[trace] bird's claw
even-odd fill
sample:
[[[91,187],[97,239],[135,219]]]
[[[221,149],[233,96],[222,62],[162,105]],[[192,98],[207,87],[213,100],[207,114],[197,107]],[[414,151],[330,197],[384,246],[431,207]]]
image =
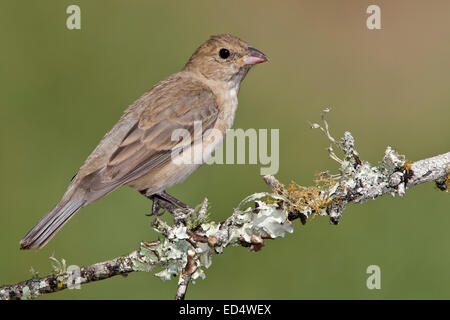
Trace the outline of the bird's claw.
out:
[[[170,213],[175,216],[180,214],[180,211],[188,213],[193,209],[188,206],[180,201],[174,198],[167,198],[165,194],[155,194],[150,197],[153,202],[152,211],[148,216],[161,216],[166,211]],[[175,199],[176,201],[172,200]]]
[[[156,195],[155,195],[151,197],[152,202],[153,200],[152,208],[152,212],[145,215],[148,216],[156,216],[158,217],[163,215],[165,211],[166,210],[170,211],[159,202],[166,200],[161,199]]]

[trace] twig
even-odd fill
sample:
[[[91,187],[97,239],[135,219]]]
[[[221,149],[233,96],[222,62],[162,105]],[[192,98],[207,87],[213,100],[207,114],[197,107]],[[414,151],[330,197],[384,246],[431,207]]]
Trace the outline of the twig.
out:
[[[415,162],[411,164],[409,170],[401,171],[396,171],[387,176],[388,186],[381,187],[380,185],[363,185],[357,181],[352,188],[347,188],[344,192],[338,193],[333,202],[328,208],[329,210],[328,214],[333,224],[339,221],[338,217],[340,217],[347,204],[351,202],[361,203],[389,193],[393,195],[397,194],[403,196],[408,189],[419,184],[430,182],[435,182],[443,191],[447,191],[448,175],[450,171],[448,166],[450,163],[450,152],[444,154]],[[280,188],[285,188],[273,175],[265,175],[264,180],[274,193],[279,193]],[[332,210],[339,211],[338,214]]]
[[[178,300],[184,300],[189,282],[191,281],[192,275],[196,270],[197,268],[197,263],[195,259],[195,251],[191,250],[188,250],[187,261],[188,259],[186,266],[180,274],[178,283],[178,287],[175,299]]]
[[[93,265],[80,268],[75,268],[59,273],[53,274],[43,277],[38,277],[15,284],[0,287],[0,300],[29,299],[35,298],[43,294],[57,292],[66,289],[77,289],[80,285],[113,277],[119,275],[125,276],[134,271],[134,261],[137,256],[137,250],[127,255],[103,262],[97,263]]]

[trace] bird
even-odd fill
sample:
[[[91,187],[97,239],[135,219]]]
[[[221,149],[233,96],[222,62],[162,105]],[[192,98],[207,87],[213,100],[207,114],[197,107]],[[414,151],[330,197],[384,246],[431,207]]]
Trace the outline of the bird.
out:
[[[238,103],[238,95],[241,83],[250,69],[255,65],[268,61],[268,57],[239,38],[229,34],[213,35],[195,51],[182,70],[159,82],[127,108],[120,119],[103,138],[72,179],[63,197],[24,237],[20,242],[20,249],[40,249],[82,208],[108,194],[120,186],[129,186],[153,201],[152,214],[159,215],[159,209],[164,208],[164,204],[184,208],[190,207],[167,193],[166,189],[183,181],[210,158],[214,151],[233,124]],[[203,140],[206,156],[199,161],[181,163],[173,160],[173,151],[188,150],[194,147]],[[192,139],[182,144],[172,138],[172,133],[178,129],[186,130]],[[223,134],[219,136],[196,137],[194,134],[196,122],[201,124],[202,135],[215,130]]]

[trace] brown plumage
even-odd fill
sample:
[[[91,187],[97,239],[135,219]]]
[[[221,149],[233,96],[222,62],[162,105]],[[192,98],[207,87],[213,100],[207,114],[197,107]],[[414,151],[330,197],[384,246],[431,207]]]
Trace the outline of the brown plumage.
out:
[[[165,193],[166,189],[184,180],[199,167],[202,163],[178,164],[170,159],[174,148],[189,147],[172,140],[172,132],[177,129],[186,129],[192,136],[191,147],[198,142],[194,135],[194,121],[201,121],[203,133],[209,129],[217,129],[224,134],[232,125],[237,105],[237,96],[240,84],[252,65],[269,60],[266,56],[236,37],[224,34],[212,37],[196,50],[182,70],[157,84],[129,107],[119,121],[104,137],[82,166],[59,203],[30,230],[20,243],[21,249],[40,248],[45,245],[66,222],[80,209],[104,196],[120,186],[125,185],[131,186],[148,197]],[[221,140],[203,137],[204,141],[208,141],[208,155],[212,153]]]

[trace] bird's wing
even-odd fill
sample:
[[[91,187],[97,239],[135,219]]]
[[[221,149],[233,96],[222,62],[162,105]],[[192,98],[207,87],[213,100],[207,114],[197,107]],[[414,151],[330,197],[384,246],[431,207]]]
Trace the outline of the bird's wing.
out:
[[[203,132],[213,127],[217,119],[219,111],[214,93],[210,89],[199,82],[182,78],[175,81],[166,81],[156,86],[147,94],[130,107],[129,112],[140,110],[138,118],[121,140],[120,143],[114,144],[114,149],[103,167],[86,176],[81,183],[91,192],[92,200],[95,200],[119,186],[136,179],[153,169],[164,165],[169,162],[174,148],[184,148],[178,143],[181,141],[172,139],[172,133],[177,129],[183,129],[190,134],[192,144],[199,138],[194,136],[194,122],[201,123]],[[139,108],[134,105],[140,104]]]

